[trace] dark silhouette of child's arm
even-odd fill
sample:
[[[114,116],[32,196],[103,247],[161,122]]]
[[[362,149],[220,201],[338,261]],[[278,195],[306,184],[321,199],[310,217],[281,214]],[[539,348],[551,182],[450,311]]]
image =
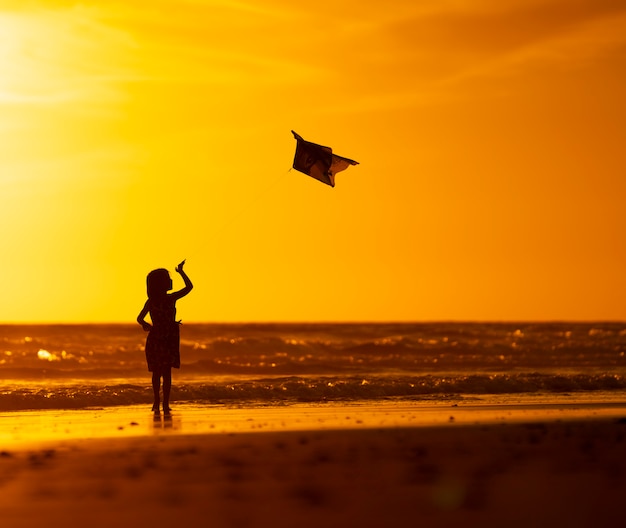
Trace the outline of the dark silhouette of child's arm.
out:
[[[148,332],[152,329],[152,325],[149,324],[145,319],[149,311],[149,307],[148,305],[149,301],[146,301],[146,302],[144,306],[139,314],[137,318],[137,322],[141,325],[144,330]]]
[[[184,259],[174,270],[179,273],[183,279],[185,284],[185,287],[178,291],[171,294],[176,300],[186,295],[193,289],[193,285],[191,281],[185,272],[183,268],[185,263]]]

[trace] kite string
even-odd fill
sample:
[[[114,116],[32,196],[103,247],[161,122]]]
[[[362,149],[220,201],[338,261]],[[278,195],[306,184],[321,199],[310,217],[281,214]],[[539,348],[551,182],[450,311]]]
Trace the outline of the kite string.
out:
[[[235,220],[239,219],[244,213],[250,210],[252,206],[259,202],[261,198],[263,198],[268,195],[270,191],[274,189],[284,178],[291,170],[291,167],[290,169],[279,175],[264,187],[249,200],[245,205],[241,207],[233,214],[228,217],[215,232],[212,238],[214,243],[218,241],[224,234],[227,228],[234,224]]]

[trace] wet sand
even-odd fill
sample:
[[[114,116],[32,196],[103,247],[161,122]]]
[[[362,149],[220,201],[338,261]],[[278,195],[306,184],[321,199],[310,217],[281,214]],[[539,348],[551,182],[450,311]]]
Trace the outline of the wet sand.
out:
[[[623,500],[626,490],[626,406],[618,402],[575,405],[526,403],[522,405],[439,404],[309,405],[228,409],[180,405],[170,417],[154,416],[142,407],[0,414],[0,506],[3,527],[132,526],[162,525],[232,527],[405,526],[620,526],[623,522]]]

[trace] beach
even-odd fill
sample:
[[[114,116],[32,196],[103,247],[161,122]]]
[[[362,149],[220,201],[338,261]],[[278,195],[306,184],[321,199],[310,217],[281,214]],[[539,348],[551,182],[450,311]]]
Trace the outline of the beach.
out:
[[[485,405],[478,402],[377,402],[238,407],[179,405],[170,416],[152,414],[143,406],[76,410],[1,412],[0,479],[0,509],[5,527],[53,526],[133,526],[150,524],[223,527],[288,526],[507,526],[617,526],[622,524],[622,502],[626,486],[626,404],[590,399],[583,403],[556,398],[552,401],[529,398],[521,402]]]

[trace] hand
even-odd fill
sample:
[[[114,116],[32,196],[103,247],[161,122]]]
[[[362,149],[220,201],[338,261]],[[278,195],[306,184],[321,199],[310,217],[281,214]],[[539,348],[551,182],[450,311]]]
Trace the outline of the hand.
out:
[[[183,272],[183,267],[186,261],[186,259],[179,264],[178,265],[175,269],[176,272],[181,273]]]
[[[144,331],[148,332],[152,329],[152,325],[146,322],[142,322],[142,327]]]

